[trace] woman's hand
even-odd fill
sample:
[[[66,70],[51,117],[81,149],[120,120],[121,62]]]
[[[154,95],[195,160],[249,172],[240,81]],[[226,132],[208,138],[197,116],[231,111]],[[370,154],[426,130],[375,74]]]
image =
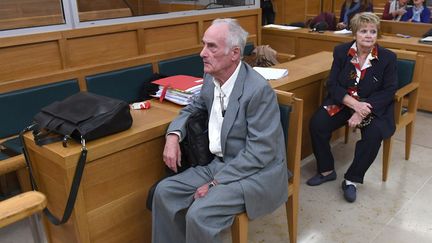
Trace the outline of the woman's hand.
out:
[[[348,121],[348,123],[349,127],[353,127],[353,128],[360,124],[363,119],[361,115],[359,113],[355,112]]]
[[[355,112],[359,114],[362,117],[360,118],[364,118],[371,113],[372,105],[366,102],[357,102],[355,103],[353,108]]]
[[[346,28],[348,26],[343,22],[339,22],[336,27],[337,27],[337,29],[341,30]]]
[[[400,14],[400,16],[404,15],[407,11],[406,12],[405,8],[401,8],[395,11],[398,17]]]

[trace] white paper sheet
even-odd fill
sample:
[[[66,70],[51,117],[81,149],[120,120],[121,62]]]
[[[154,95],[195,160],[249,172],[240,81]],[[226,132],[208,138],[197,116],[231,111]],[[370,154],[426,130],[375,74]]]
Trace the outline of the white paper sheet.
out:
[[[293,30],[300,29],[300,27],[294,26],[277,25],[275,25],[277,24],[269,24],[262,27],[267,28],[274,28],[288,30]]]
[[[344,30],[334,31],[335,34],[342,34],[340,35],[348,34],[352,34],[352,31],[346,29],[342,29]]]
[[[288,75],[288,70],[286,69],[275,68],[265,67],[254,67],[252,68],[256,71],[266,79],[269,80],[278,79],[284,77]]]

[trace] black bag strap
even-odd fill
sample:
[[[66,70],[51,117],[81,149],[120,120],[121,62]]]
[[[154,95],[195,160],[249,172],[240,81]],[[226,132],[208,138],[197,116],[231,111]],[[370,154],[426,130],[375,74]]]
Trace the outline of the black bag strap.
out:
[[[76,199],[82,176],[86,162],[87,152],[84,138],[81,142],[82,145],[81,154],[77,164],[69,195],[63,215],[61,220],[54,216],[52,212],[46,207],[43,211],[49,220],[55,225],[60,225],[66,223],[70,217],[72,213]],[[29,170],[29,174],[32,187],[33,190],[38,190],[36,182],[33,175],[33,170],[29,158],[23,135],[27,132],[33,130],[35,126],[35,123],[25,128],[24,130],[20,132],[19,136],[23,146],[23,153]]]

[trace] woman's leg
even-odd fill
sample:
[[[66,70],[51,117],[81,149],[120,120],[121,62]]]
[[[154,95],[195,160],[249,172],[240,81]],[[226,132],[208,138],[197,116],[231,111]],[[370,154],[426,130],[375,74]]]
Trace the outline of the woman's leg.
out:
[[[332,154],[330,145],[330,141],[333,131],[345,125],[347,120],[351,117],[350,111],[347,107],[343,109],[333,116],[329,115],[326,109],[320,107],[314,114],[311,119],[309,126],[311,138],[313,152],[315,156],[317,164],[317,169],[318,173],[328,172],[334,170],[334,159]]]
[[[365,127],[361,129],[361,139],[356,144],[355,152],[353,161],[351,165],[347,171],[344,178],[353,182],[363,183],[364,176],[366,172],[371,165],[374,161],[379,151],[383,138],[380,130],[377,125],[378,120],[372,120],[370,124]]]

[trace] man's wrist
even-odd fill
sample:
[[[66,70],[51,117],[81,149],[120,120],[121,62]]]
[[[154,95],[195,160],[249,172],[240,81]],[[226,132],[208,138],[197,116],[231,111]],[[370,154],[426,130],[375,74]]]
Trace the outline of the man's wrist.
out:
[[[172,136],[170,135],[176,136],[179,142],[181,142],[181,135],[180,131],[173,131],[171,132],[170,132],[166,134],[166,138],[168,138],[168,136]]]

